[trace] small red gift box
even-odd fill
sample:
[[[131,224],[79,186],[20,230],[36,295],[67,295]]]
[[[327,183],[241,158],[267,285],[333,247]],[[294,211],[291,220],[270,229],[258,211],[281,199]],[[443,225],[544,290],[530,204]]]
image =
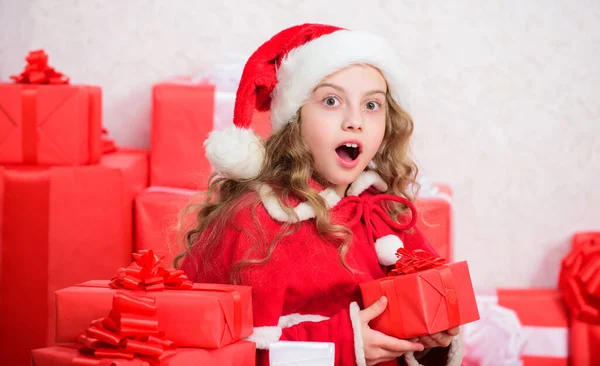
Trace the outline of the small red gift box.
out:
[[[255,342],[240,341],[218,349],[210,350],[206,349],[190,348],[178,348],[174,356],[170,357],[167,361],[169,366],[211,365],[228,366],[254,366],[256,357]],[[73,362],[80,354],[77,349],[68,347],[51,347],[49,348],[35,349],[31,351],[31,356],[32,366],[70,366],[74,364]],[[151,366],[148,362],[140,360],[110,359],[97,360],[99,361],[112,362],[110,365],[115,366]]]
[[[369,324],[372,328],[394,337],[406,339],[439,332],[467,323],[478,320],[479,315],[467,263],[465,261],[449,264],[444,264],[424,251],[416,250],[411,253],[403,249],[399,249],[400,259],[396,266],[403,274],[390,276],[365,283],[360,285],[364,307],[368,307],[375,302],[382,296],[387,296],[388,304],[385,311]]]
[[[54,78],[46,79],[43,70],[32,70],[39,67],[47,69],[47,55],[40,51],[30,53],[28,69],[22,75],[14,77],[18,84],[0,83],[0,164],[53,165],[85,165],[97,163],[101,155],[101,108],[102,104],[100,87],[84,85],[67,85],[64,78]]]
[[[193,214],[182,217],[181,225],[178,229],[179,212],[189,204],[204,200],[205,195],[196,191],[181,188],[161,187],[154,186],[146,189],[138,195],[135,201],[135,250],[152,250],[156,253],[165,257],[164,263],[169,264],[173,263],[173,258],[184,250],[181,244],[182,235],[189,226],[195,223]]]
[[[569,366],[569,350],[568,344],[569,322],[566,307],[558,291],[549,289],[497,289],[497,304],[515,311],[524,328],[526,339],[521,358],[524,366]]]
[[[205,155],[205,150],[203,144],[212,130],[221,129],[233,125],[233,103],[235,99],[235,93],[227,93],[217,92],[214,85],[203,83],[195,83],[189,80],[182,79],[156,84],[153,88],[153,100],[151,146],[151,171],[150,184],[154,186],[165,186],[205,190],[212,170],[211,166]],[[252,127],[255,132],[262,137],[269,136],[270,128],[268,113],[258,113]],[[226,115],[230,114],[230,121],[217,121],[218,115]],[[226,108],[231,110],[221,114],[220,108]],[[231,103],[222,103],[221,99],[225,99]]]
[[[2,360],[8,365],[26,365],[31,349],[52,345],[54,337],[54,291],[95,277],[107,278],[114,274],[114,269],[129,263],[133,238],[132,231],[132,209],[134,196],[147,185],[147,153],[139,151],[120,151],[103,156],[98,165],[70,167],[0,167],[0,241],[1,245],[0,286],[0,354],[11,356]]]
[[[145,296],[155,299],[157,309],[156,313],[160,327],[166,338],[184,347],[219,348],[251,335],[253,331],[251,293],[251,287],[219,284],[191,284],[180,270],[168,270],[159,266],[160,260],[151,250],[133,254],[137,262],[119,270],[119,276],[111,281],[90,281],[60,290],[56,292],[56,342],[74,342],[87,327],[92,320],[102,317],[111,309],[112,300],[117,290]]]

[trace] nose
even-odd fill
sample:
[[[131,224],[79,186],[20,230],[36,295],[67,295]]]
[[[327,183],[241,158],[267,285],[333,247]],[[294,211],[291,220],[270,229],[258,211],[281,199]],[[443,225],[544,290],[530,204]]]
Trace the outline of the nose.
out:
[[[348,108],[342,127],[346,131],[352,131],[356,132],[358,131],[362,131],[363,127],[362,113],[359,108]]]

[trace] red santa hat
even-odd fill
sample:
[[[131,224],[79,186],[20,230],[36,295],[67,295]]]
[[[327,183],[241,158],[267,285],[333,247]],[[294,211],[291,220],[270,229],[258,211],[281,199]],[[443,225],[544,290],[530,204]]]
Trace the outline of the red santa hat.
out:
[[[255,111],[270,111],[270,121],[273,133],[280,131],[286,124],[290,122],[318,84],[326,77],[346,67],[357,64],[368,64],[380,70],[387,82],[389,92],[396,103],[400,104],[400,91],[402,84],[402,78],[393,49],[386,40],[376,35],[362,31],[354,31],[328,25],[314,24],[303,24],[286,29],[277,34],[258,48],[247,61],[239,84],[234,111],[234,127],[223,131],[213,131],[205,142],[207,157],[219,175],[235,179],[251,179],[259,174],[264,160],[264,147],[262,141],[250,128]]]

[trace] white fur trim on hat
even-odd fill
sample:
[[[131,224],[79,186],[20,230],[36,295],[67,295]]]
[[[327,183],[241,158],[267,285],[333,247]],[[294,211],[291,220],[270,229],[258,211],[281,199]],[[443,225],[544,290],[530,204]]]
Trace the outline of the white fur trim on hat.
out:
[[[265,350],[270,348],[271,344],[280,340],[283,329],[291,327],[304,322],[319,322],[328,320],[331,318],[316,314],[305,314],[293,313],[295,314],[284,315],[279,318],[277,326],[269,326],[255,327],[253,330],[253,334],[244,339],[256,343],[256,348]]]
[[[225,177],[233,179],[250,179],[255,177],[260,173],[265,157],[265,150],[264,145],[260,138],[250,129],[233,127],[220,131],[212,131],[204,144],[206,151],[206,156],[216,172]]]
[[[464,350],[463,341],[460,334],[454,337],[449,347],[445,366],[460,366],[462,362]],[[416,359],[413,352],[407,352],[404,356],[407,366],[422,366]]]
[[[379,263],[384,266],[390,266],[396,263],[398,259],[396,253],[398,249],[404,247],[403,243],[399,237],[395,235],[387,235],[380,238],[375,241],[375,248],[378,260]]]
[[[326,77],[346,67],[357,64],[367,64],[375,67],[380,70],[386,80],[390,94],[397,104],[404,106],[401,100],[403,81],[401,72],[398,66],[399,61],[392,47],[384,38],[368,32],[347,30],[339,30],[332,33],[324,35],[290,51],[282,61],[277,73],[277,83],[272,94],[271,115],[271,124],[273,132],[277,132],[290,121],[311,94],[315,87]]]

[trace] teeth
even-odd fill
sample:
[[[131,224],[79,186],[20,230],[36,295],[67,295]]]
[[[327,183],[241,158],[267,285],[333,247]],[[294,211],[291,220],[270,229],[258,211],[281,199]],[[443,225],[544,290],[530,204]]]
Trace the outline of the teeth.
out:
[[[345,146],[348,147],[354,148],[358,148],[358,144],[346,143]]]

